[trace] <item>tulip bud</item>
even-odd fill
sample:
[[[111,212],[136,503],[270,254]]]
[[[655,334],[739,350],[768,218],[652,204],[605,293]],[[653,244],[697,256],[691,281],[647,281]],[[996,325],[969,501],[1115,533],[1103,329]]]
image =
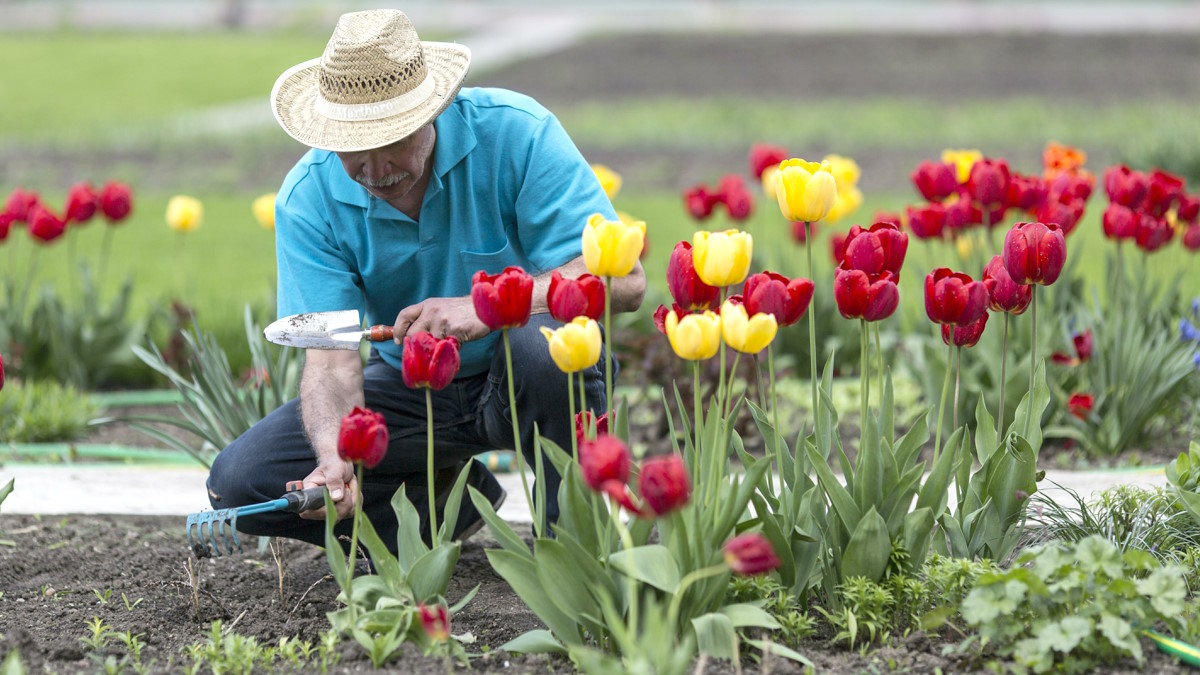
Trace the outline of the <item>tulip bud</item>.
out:
[[[1140,207],[1146,196],[1149,186],[1149,177],[1145,174],[1135,171],[1124,165],[1116,165],[1108,169],[1104,175],[1105,188],[1111,203],[1120,205],[1132,209],[1136,209]]]
[[[834,178],[838,191],[851,188],[857,184],[861,174],[860,168],[853,159],[838,154],[830,154],[822,159],[822,163],[828,163],[830,172]]]
[[[132,193],[128,185],[114,181],[107,181],[101,190],[99,196],[99,208],[111,225],[125,220],[132,211]]]
[[[1059,143],[1051,140],[1043,151],[1043,162],[1044,174],[1049,178],[1064,174],[1074,174],[1078,172],[1086,161],[1086,153],[1077,148]]]
[[[756,178],[761,178],[765,170],[771,167],[775,167],[787,158],[787,153],[785,149],[779,146],[767,144],[756,144],[751,147],[749,154],[749,165],[750,173]]]
[[[773,340],[777,332],[778,325],[774,316],[768,313],[762,313],[749,316],[744,305],[728,299],[721,308],[721,329],[725,342],[736,351],[748,354],[757,354],[768,346]]]
[[[1135,238],[1140,220],[1140,216],[1129,208],[1118,203],[1111,203],[1104,213],[1102,220],[1104,233],[1107,238],[1119,241]]]
[[[66,223],[38,202],[32,206],[27,215],[29,234],[42,243],[49,243],[59,238],[65,231]]]
[[[1057,224],[1064,236],[1069,235],[1083,215],[1085,202],[1081,199],[1071,199],[1067,201],[1058,200],[1045,202],[1036,214],[1038,222]]]
[[[558,271],[553,270],[547,294],[547,303],[551,316],[558,321],[566,323],[577,317],[582,316],[597,320],[603,314],[606,290],[603,281],[597,277],[586,273],[575,279],[564,278]]]
[[[966,348],[975,346],[983,334],[989,316],[986,310],[978,320],[965,326],[954,326],[947,324],[941,324],[941,331],[943,344],[950,345],[952,340],[955,347]]]
[[[872,221],[874,223],[884,223],[894,225],[898,230],[903,230],[903,225],[902,216],[898,213],[883,211],[877,211],[874,215]]]
[[[639,490],[642,499],[650,511],[648,515],[661,516],[668,514],[686,505],[690,497],[691,487],[686,466],[679,455],[673,453],[648,459],[643,462],[638,482]]]
[[[800,319],[810,304],[814,289],[813,281],[800,277],[790,280],[782,275],[769,271],[749,276],[743,287],[744,304],[749,315],[768,313],[774,316],[780,327],[792,325]]]
[[[1088,416],[1094,408],[1095,400],[1093,394],[1075,393],[1070,396],[1067,403],[1068,412],[1072,415],[1082,420],[1086,420]]]
[[[791,231],[793,239],[797,243],[803,245],[807,243],[808,238],[810,234],[815,238],[817,234],[817,223],[791,222]]]
[[[1061,201],[1066,204],[1075,200],[1085,201],[1090,198],[1094,183],[1094,178],[1090,173],[1083,172],[1078,174],[1063,174],[1048,180],[1047,185],[1047,201]]]
[[[959,186],[955,167],[952,163],[925,161],[920,163],[910,177],[916,188],[927,201],[934,202],[940,202],[955,192]]]
[[[976,322],[986,313],[989,300],[987,288],[982,282],[972,280],[968,274],[954,272],[946,267],[933,270],[925,279],[925,301],[927,316],[936,323],[960,326],[967,326]]]
[[[1149,213],[1142,212],[1138,214],[1139,218],[1138,226],[1134,238],[1137,246],[1147,253],[1154,252],[1169,242],[1173,235],[1174,231],[1164,216],[1155,216]]]
[[[931,239],[938,239],[942,237],[946,219],[946,209],[942,204],[932,203],[927,205],[918,207],[906,206],[906,212],[909,228],[913,235],[922,240]]]
[[[5,373],[4,369],[3,358],[0,354],[0,390],[2,390],[4,385],[5,379]]]
[[[437,604],[431,607],[423,603],[419,603],[419,611],[422,627],[428,638],[433,642],[444,642],[450,638],[450,620],[447,608],[441,604]]]
[[[713,208],[719,201],[719,195],[709,191],[705,185],[696,185],[684,192],[685,208],[691,217],[699,221],[705,220],[712,214]]]
[[[1176,217],[1178,222],[1189,225],[1193,225],[1200,224],[1200,196],[1196,195],[1191,195],[1183,194],[1179,197]]]
[[[1200,250],[1200,224],[1195,225],[1190,225],[1185,231],[1182,238],[1183,245],[1190,251],[1196,251]]]
[[[724,559],[734,574],[741,576],[755,576],[768,573],[778,568],[781,564],[770,543],[762,534],[755,532],[748,532],[729,539],[723,548]]]
[[[36,192],[23,190],[22,188],[17,187],[13,189],[5,203],[4,212],[10,215],[15,222],[29,222],[30,217],[30,213],[34,206],[40,204],[40,200],[39,196]]]
[[[606,195],[610,201],[616,198],[622,186],[622,177],[617,173],[608,167],[602,164],[592,164],[591,168]]]
[[[945,215],[944,228],[949,236],[954,236],[960,231],[980,222],[977,218],[981,213],[973,210],[969,196],[960,193],[956,199],[952,198],[945,202]]]
[[[1085,363],[1090,360],[1093,350],[1093,336],[1091,330],[1087,329],[1081,333],[1078,333],[1072,336],[1072,340],[1076,353],[1078,359],[1080,363]]]
[[[688,314],[681,317],[674,311],[668,312],[665,318],[665,332],[675,353],[684,360],[704,360],[712,357],[717,353],[721,340],[721,320],[718,314],[710,310],[699,314]]]
[[[98,199],[91,185],[86,182],[80,182],[71,187],[67,195],[64,211],[66,222],[83,223],[91,219],[96,212],[98,205]]]
[[[589,217],[582,236],[582,248],[584,260],[589,272],[599,277],[623,277],[629,274],[638,261],[644,245],[646,226],[642,220],[629,223],[619,221],[608,221],[601,214],[597,213]]]
[[[402,365],[402,379],[408,388],[428,388],[439,392],[452,382],[459,369],[460,360],[458,339],[452,336],[441,339],[437,339],[427,332],[422,331],[405,336],[403,342]]]
[[[833,206],[825,216],[824,222],[832,224],[855,212],[862,205],[863,197],[861,190],[856,185],[849,185],[843,188],[839,187]]]
[[[848,234],[842,233],[834,233],[830,238],[830,251],[834,267],[837,268],[843,264],[845,256]]]
[[[898,306],[899,297],[895,277],[886,271],[876,276],[870,276],[860,270],[849,269],[843,266],[835,270],[834,291],[835,301],[842,316],[849,319],[863,319],[870,322],[881,320],[892,315]]]
[[[959,184],[964,184],[968,181],[971,169],[975,162],[983,158],[982,154],[979,150],[969,149],[947,149],[942,152],[941,158],[943,162],[951,164],[955,167],[956,179]]]
[[[737,222],[743,221],[747,219],[752,215],[754,208],[754,203],[753,198],[749,191],[744,188],[725,192],[722,200],[726,207],[731,219]]]
[[[587,440],[591,440],[593,436],[597,438],[600,436],[608,434],[608,422],[609,416],[607,412],[598,417],[589,410],[585,410],[575,414],[575,423],[577,440],[581,443]],[[594,430],[594,434],[589,432]]]
[[[4,241],[7,237],[10,231],[14,219],[12,215],[6,212],[0,212],[0,241]]]
[[[1059,276],[1066,259],[1066,246],[1063,232],[1054,224],[1045,224],[1038,222],[1020,222],[1015,224],[1005,237],[1003,252],[1005,267],[1015,282],[1025,284],[1051,285]]]
[[[482,270],[476,272],[472,279],[471,297],[477,317],[492,331],[523,326],[528,322],[531,310],[533,279],[521,267],[510,266],[498,275],[490,275]]]
[[[268,193],[261,195],[252,202],[251,209],[254,216],[258,223],[265,229],[274,230],[276,193]]]
[[[1184,180],[1180,177],[1161,170],[1157,169],[1149,175],[1149,182],[1145,205],[1145,209],[1152,215],[1159,217],[1165,215],[1175,201],[1183,194]]]
[[[369,469],[374,468],[383,460],[388,448],[388,429],[383,415],[364,408],[356,407],[342,418],[338,437],[338,456],[345,461],[362,464]]]
[[[1036,176],[1029,176],[1017,173],[1013,173],[1010,180],[1007,201],[1008,207],[1034,214],[1047,201],[1047,187],[1044,181]]]
[[[581,371],[596,364],[600,357],[602,341],[599,326],[595,320],[581,316],[553,331],[545,326],[540,328],[542,335],[547,339],[551,356],[555,363],[563,372],[572,373]]]
[[[905,258],[909,237],[896,226],[889,223],[876,223],[868,231],[856,225],[851,228],[846,239],[843,261],[849,269],[859,269],[872,277],[886,271],[898,277]]]
[[[825,218],[834,205],[837,195],[836,181],[832,174],[828,163],[807,162],[801,159],[790,159],[781,163],[776,177],[776,197],[784,217],[791,221],[814,222]]]
[[[696,273],[704,283],[716,287],[722,287],[740,283],[746,278],[753,251],[753,240],[750,234],[731,229],[720,232],[697,231],[693,239],[693,262]]]
[[[1010,180],[1010,173],[1007,163],[1002,159],[982,158],[973,164],[968,175],[967,188],[973,202],[986,209],[1007,203]]]
[[[1019,284],[1012,280],[1004,265],[1002,256],[996,255],[986,264],[982,277],[982,282],[988,291],[989,301],[989,308],[993,311],[1019,315],[1025,312],[1031,302],[1032,294],[1032,286]]]
[[[203,206],[200,201],[192,197],[184,195],[176,195],[169,200],[166,212],[166,222],[171,229],[185,233],[193,231],[201,225],[203,218]]]
[[[603,492],[605,484],[611,481],[624,486],[628,481],[632,463],[629,451],[625,443],[615,436],[606,434],[600,435],[594,440],[581,443],[579,449],[580,470],[585,482],[593,491]]]

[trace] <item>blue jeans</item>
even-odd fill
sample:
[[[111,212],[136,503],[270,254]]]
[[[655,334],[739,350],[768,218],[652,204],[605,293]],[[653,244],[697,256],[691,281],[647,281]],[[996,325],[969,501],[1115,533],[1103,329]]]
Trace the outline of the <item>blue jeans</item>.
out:
[[[399,372],[373,352],[364,369],[365,406],[385,416],[389,432],[389,450],[380,464],[364,472],[362,488],[364,510],[383,541],[390,545],[396,541],[397,520],[389,502],[401,483],[425,522],[427,508],[426,475],[427,429],[425,389],[407,389]],[[269,414],[218,454],[206,483],[213,509],[230,508],[280,498],[287,482],[302,479],[316,468],[315,453],[303,430],[298,399],[294,399]],[[448,387],[432,394],[436,469],[453,467],[486,450],[514,448],[503,341],[499,341],[488,372],[454,380]],[[567,377],[553,362],[540,326],[555,328],[561,325],[547,314],[536,314],[525,327],[509,330],[513,361],[514,385],[523,454],[533,468],[534,429],[564,449],[570,448],[575,419],[568,406]],[[249,534],[295,538],[319,545],[325,544],[324,521],[305,520],[292,513],[274,512],[238,518],[237,530]],[[588,408],[598,412],[606,409],[603,360],[584,371]],[[555,523],[558,515],[557,495],[560,478],[548,460],[543,460],[547,500],[545,521]],[[336,533],[350,535],[350,518],[338,523]]]

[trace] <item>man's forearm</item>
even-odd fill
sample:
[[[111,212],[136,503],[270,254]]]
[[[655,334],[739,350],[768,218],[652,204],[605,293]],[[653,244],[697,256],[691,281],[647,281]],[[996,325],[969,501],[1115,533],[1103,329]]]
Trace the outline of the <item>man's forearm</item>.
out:
[[[637,310],[641,305],[645,291],[645,274],[639,261],[627,277],[613,278],[607,291],[610,295],[611,308],[614,313],[631,312]],[[589,272],[581,256],[553,270],[535,277],[532,302],[532,313],[543,313],[549,311],[546,300],[552,273],[557,270],[565,278],[576,278]]]
[[[302,425],[305,433],[319,458],[336,455],[341,419],[355,407],[364,405],[362,365],[358,352],[308,350],[300,387],[300,406]]]

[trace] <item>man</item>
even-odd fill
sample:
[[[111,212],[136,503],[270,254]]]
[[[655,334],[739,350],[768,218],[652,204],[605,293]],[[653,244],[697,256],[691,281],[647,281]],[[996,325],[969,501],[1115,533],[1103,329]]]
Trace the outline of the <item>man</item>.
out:
[[[574,278],[587,271],[581,257],[581,231],[590,213],[616,217],[596,178],[554,116],[530,98],[500,89],[460,89],[470,61],[470,50],[457,44],[421,42],[408,18],[397,10],[374,10],[342,15],[322,57],[294,66],[278,79],[271,95],[274,115],[287,134],[312,147],[286,177],[276,201],[278,315],[357,308],[373,323],[395,323],[395,342],[376,344],[364,369],[358,352],[307,350],[299,397],[270,414],[218,455],[207,482],[213,508],[227,508],[280,497],[288,481],[302,479],[304,487],[327,486],[341,520],[353,511],[356,487],[353,466],[337,457],[339,421],[356,405],[384,414],[391,438],[384,462],[363,474],[363,508],[384,541],[394,546],[397,523],[389,501],[401,483],[427,523],[425,392],[404,387],[400,373],[403,336],[420,331],[462,342],[460,374],[449,387],[433,394],[438,494],[443,497],[459,470],[472,461],[469,482],[497,506],[505,496],[494,476],[471,456],[492,448],[514,448],[503,345],[475,315],[469,294],[472,274],[518,265],[534,276],[533,315],[527,326],[510,331],[522,448],[532,460],[534,429],[567,448],[575,426],[563,392],[567,377],[554,366],[538,326],[553,325],[544,302],[551,272]],[[238,519],[243,532],[324,543],[323,509],[302,514],[274,513]],[[612,280],[611,300],[614,311],[636,310],[645,289],[640,264],[629,277]],[[606,405],[601,364],[585,371],[588,407],[602,410]],[[482,522],[467,499],[455,528],[456,537],[469,536]],[[558,477],[547,462],[547,521],[556,519]],[[349,531],[349,520],[340,521],[338,531]]]

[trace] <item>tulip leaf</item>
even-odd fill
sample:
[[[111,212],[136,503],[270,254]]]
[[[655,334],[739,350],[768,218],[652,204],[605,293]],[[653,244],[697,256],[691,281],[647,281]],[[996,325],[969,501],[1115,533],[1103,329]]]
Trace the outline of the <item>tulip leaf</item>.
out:
[[[517,654],[556,654],[565,655],[567,650],[554,636],[550,631],[543,629],[534,629],[526,632],[500,646],[500,649]]]
[[[946,507],[948,500],[948,491],[956,453],[949,450],[957,445],[964,430],[960,428],[953,433],[948,440],[945,448],[934,464],[928,477],[919,492],[916,508],[928,507],[936,518],[940,518]]]
[[[427,602],[445,595],[460,554],[461,545],[458,541],[450,544],[443,544],[427,552],[416,561],[409,572],[407,580],[416,601]]]
[[[758,488],[771,462],[770,457],[765,457],[758,460],[747,469],[740,482],[735,478],[736,493],[722,515],[722,519],[718,523],[713,535],[719,538],[718,544],[723,543],[728,534],[734,527],[737,521],[745,511],[751,497]]]
[[[2,488],[0,488],[0,505],[6,499],[13,490],[15,482],[15,478],[13,478]]]
[[[894,455],[898,470],[903,471],[919,456],[919,450],[929,441],[929,417],[932,413],[931,408],[923,414],[918,415],[912,426],[896,445]]]
[[[406,570],[402,570],[397,558],[393,556],[377,533],[369,518],[364,516],[359,523],[359,540],[368,552],[377,575],[386,581],[390,585],[397,588],[405,584]]]
[[[668,593],[674,593],[678,590],[681,579],[678,563],[669,549],[661,545],[653,544],[615,552],[609,559],[610,564],[620,572],[636,580]]]
[[[909,572],[920,570],[928,554],[929,546],[935,521],[931,510],[927,507],[917,509],[905,515],[903,529],[903,539],[905,548],[909,554]]]
[[[882,503],[881,513],[887,522],[891,533],[896,536],[903,524],[903,518],[909,511],[923,475],[923,465],[917,465],[912,467],[891,486],[888,493]]]
[[[569,466],[574,462],[572,455],[558,445],[552,440],[544,436],[538,435],[537,440],[538,446],[548,457],[553,468],[561,475],[565,475]]]
[[[1036,367],[1034,379],[1036,384],[1032,392],[1033,396],[1032,405],[1030,401],[1030,393],[1026,393],[1019,404],[1013,420],[1008,429],[1006,435],[1014,433],[1025,435],[1026,431],[1026,419],[1029,418],[1027,441],[1036,455],[1040,452],[1043,438],[1042,436],[1041,421],[1050,400],[1050,393],[1046,383],[1045,366],[1044,361],[1040,361]],[[1032,418],[1029,410],[1033,409]]]
[[[450,542],[455,527],[458,521],[462,498],[468,478],[472,464],[468,461],[461,471],[447,498],[443,511],[443,515],[439,525],[438,540],[444,543]]]
[[[771,630],[781,629],[779,622],[769,613],[756,605],[745,603],[736,603],[723,606],[718,611],[728,617],[734,628],[756,627]]]
[[[1036,492],[1037,457],[1032,448],[1024,439],[1014,434],[999,457],[993,457],[984,491],[985,495],[993,502],[1000,527],[1006,530],[1018,520],[1024,511],[1028,497]],[[994,538],[999,539],[1000,533],[996,533]]]
[[[562,545],[574,564],[577,575],[583,578],[593,593],[603,590],[613,597],[619,594],[609,573],[604,570],[596,556],[588,551],[595,549],[584,549],[578,541],[568,535],[558,540]]]
[[[733,624],[729,617],[720,613],[709,613],[692,619],[691,623],[696,634],[697,648],[699,652],[714,658],[729,659],[735,658],[735,647],[737,639]]]
[[[406,494],[406,486],[402,484],[394,493],[390,502],[398,521],[397,538],[397,549],[398,563],[402,572],[407,575],[417,558],[425,553],[428,549],[420,535],[420,519],[418,513]]]
[[[780,472],[781,482],[791,475],[793,469],[792,464],[793,460],[791,452],[787,445],[787,441],[773,425],[769,414],[753,402],[749,400],[748,405],[755,422],[764,440],[764,449],[767,456],[778,456],[780,463]]]
[[[345,589],[349,571],[345,550],[339,541],[334,530],[336,522],[336,507],[327,490],[324,495],[326,512],[325,545],[326,557],[331,569],[331,573],[340,588]]]
[[[559,491],[559,499],[560,513],[558,522],[551,527],[561,536],[571,536],[577,538],[588,551],[609,551],[608,544],[601,544],[593,521],[593,508],[601,509],[597,495],[588,492],[581,484],[578,471],[575,467],[570,467],[563,476]]]
[[[504,579],[518,596],[546,625],[558,639],[568,645],[582,644],[578,625],[559,609],[551,599],[549,594],[558,590],[544,587],[539,579],[534,558],[530,554],[523,555],[506,550],[488,549],[485,553],[494,570]]]
[[[834,431],[836,427],[836,412],[829,397],[828,392],[832,390],[832,378],[834,359],[834,355],[831,353],[825,365],[818,391],[818,409],[811,412],[815,417],[815,424],[816,446],[822,458],[822,464],[829,457],[833,446]],[[846,462],[843,456],[843,471],[847,469]]]
[[[969,558],[969,556],[966,539],[960,524],[951,514],[946,513],[941,516],[939,522],[941,529],[945,536],[949,554],[954,557],[959,558]]]
[[[475,487],[469,487],[469,492],[472,502],[488,526],[490,532],[504,550],[516,555],[520,555],[532,560],[532,556],[526,543],[513,529],[510,525],[498,516],[489,501]]]
[[[755,495],[754,500],[762,527],[762,532],[779,558],[781,564],[777,571],[785,588],[791,586],[794,581],[795,569],[790,538],[784,535],[779,523],[780,517],[773,512],[767,510],[766,505],[759,496]]]
[[[686,409],[682,407],[677,385],[675,385],[675,390],[676,398],[683,420],[684,430],[683,437],[685,441],[684,452],[681,452],[679,446],[679,435],[676,430],[674,421],[674,417],[670,409],[667,401],[665,387],[660,392],[664,414],[668,427],[668,436],[671,441],[674,451],[689,460],[689,467],[691,460],[690,454],[691,442],[690,426],[687,421]]]
[[[847,532],[853,532],[857,526],[862,516],[861,512],[850,493],[839,481],[826,462],[815,449],[809,446],[810,460],[816,472],[819,485],[828,496],[834,510]]]
[[[887,566],[891,551],[891,542],[885,520],[872,508],[864,514],[853,531],[843,553],[841,568],[843,582],[852,577],[859,576],[864,577],[871,581],[878,581],[882,576]]]
[[[575,623],[582,623],[581,616],[586,613],[594,616],[600,614],[601,609],[590,591],[594,579],[588,578],[587,571],[577,568],[576,562],[561,542],[548,539],[537,539],[534,543],[534,557],[538,579],[553,604]]]
[[[628,443],[630,438],[629,431],[629,419],[628,402],[620,396],[614,406],[613,402],[609,402],[611,413],[616,415],[615,424],[610,427],[613,433],[624,442]]]
[[[883,496],[883,463],[878,424],[868,410],[867,417],[863,422],[861,440],[857,458],[857,468],[854,478],[854,492],[859,509],[878,506],[878,502]]]
[[[879,416],[880,422],[880,433],[883,438],[890,440],[895,438],[894,417],[894,399],[892,378],[890,372],[890,367],[884,372],[884,385],[880,403],[880,412]]]
[[[981,395],[978,399],[976,410],[976,430],[975,445],[978,462],[982,465],[987,463],[988,459],[997,449],[993,432],[996,426],[996,422],[986,407],[985,397]]]

